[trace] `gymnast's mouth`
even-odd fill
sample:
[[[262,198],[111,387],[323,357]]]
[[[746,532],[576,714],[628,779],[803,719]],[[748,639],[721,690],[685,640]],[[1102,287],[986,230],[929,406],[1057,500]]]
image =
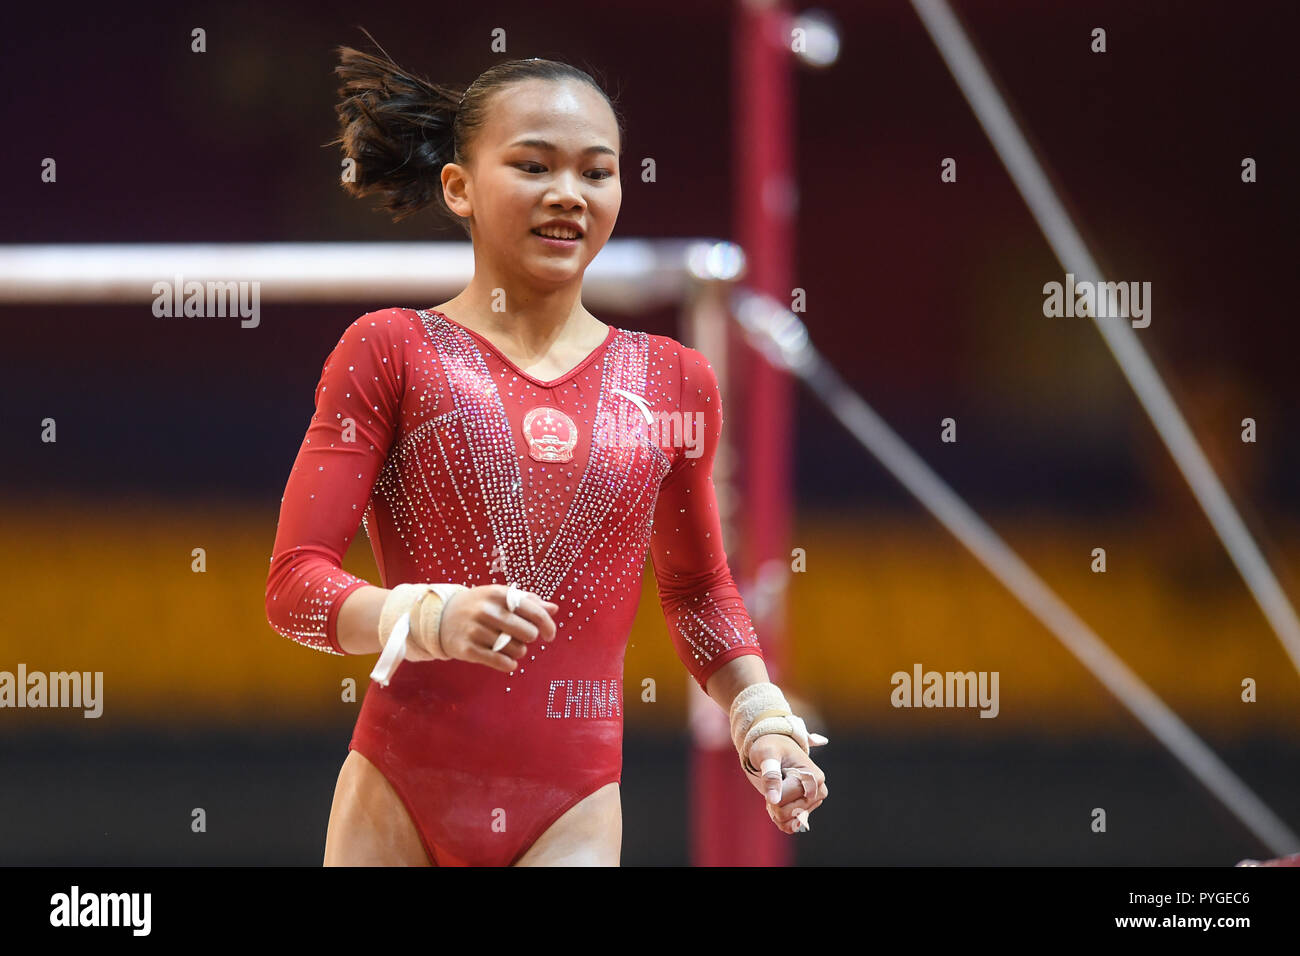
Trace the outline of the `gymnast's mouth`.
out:
[[[574,222],[557,219],[546,222],[541,225],[530,230],[533,234],[545,239],[561,241],[576,241],[582,238],[584,234],[582,229]]]
[[[544,233],[535,229],[531,230],[532,234],[545,240],[554,242],[575,243],[581,239],[581,235],[555,235]]]

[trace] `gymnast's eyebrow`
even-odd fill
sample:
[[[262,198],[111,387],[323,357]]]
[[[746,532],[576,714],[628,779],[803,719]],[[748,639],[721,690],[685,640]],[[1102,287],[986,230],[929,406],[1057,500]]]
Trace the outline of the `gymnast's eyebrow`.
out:
[[[546,140],[534,138],[524,138],[511,143],[509,147],[532,147],[550,151],[558,151],[558,147]],[[602,145],[592,145],[583,150],[583,154],[599,153],[617,156],[616,152],[610,147]]]

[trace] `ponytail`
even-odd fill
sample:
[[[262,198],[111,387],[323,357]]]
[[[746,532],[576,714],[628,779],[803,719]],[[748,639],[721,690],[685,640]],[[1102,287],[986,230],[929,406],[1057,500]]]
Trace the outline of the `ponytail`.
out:
[[[342,145],[344,156],[355,164],[353,179],[341,183],[349,194],[357,197],[380,196],[379,208],[391,213],[395,222],[435,202],[456,219],[442,199],[441,167],[456,160],[454,122],[463,92],[432,83],[402,69],[386,54],[377,56],[344,46],[339,48],[340,62],[334,71],[342,80],[336,112],[340,126],[340,137],[327,145]]]

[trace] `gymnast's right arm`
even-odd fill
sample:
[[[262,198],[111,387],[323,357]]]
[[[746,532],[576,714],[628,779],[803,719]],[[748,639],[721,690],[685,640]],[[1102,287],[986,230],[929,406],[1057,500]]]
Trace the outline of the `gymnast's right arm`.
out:
[[[343,570],[341,560],[358,528],[380,468],[388,454],[396,430],[404,387],[400,329],[393,313],[386,311],[361,315],[345,331],[325,362],[315,393],[315,410],[285,487],[265,594],[267,619],[276,632],[306,646],[332,654],[378,653],[378,613],[389,592]]]
[[[325,361],[315,394],[315,411],[286,484],[266,587],[265,604],[268,621],[277,634],[332,655],[380,653],[379,625],[385,604],[394,593],[343,570],[341,562],[370,498],[374,482],[389,453],[398,425],[404,389],[402,350],[405,325],[393,309],[365,314],[350,325]],[[430,596],[421,602],[421,614],[413,616],[407,658],[415,660],[450,658],[484,664],[509,673],[533,640],[554,638],[553,614],[559,606],[530,595],[515,613],[506,612],[504,585],[487,585],[449,597],[441,641],[426,622],[437,617],[438,598]],[[517,638],[498,653],[489,649],[502,630]]]

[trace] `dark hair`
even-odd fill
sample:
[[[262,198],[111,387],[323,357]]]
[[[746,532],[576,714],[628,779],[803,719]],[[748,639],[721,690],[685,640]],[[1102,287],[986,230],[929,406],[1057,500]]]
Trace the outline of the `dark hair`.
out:
[[[362,30],[383,55],[374,55],[344,46],[338,48],[340,63],[334,71],[343,81],[336,110],[340,126],[340,137],[325,145],[342,145],[344,156],[355,162],[355,181],[343,180],[343,187],[352,196],[380,195],[379,207],[391,213],[396,222],[434,202],[469,234],[469,222],[446,207],[440,173],[446,162],[467,163],[475,137],[485,124],[490,98],[509,84],[532,79],[581,81],[600,92],[614,113],[621,145],[624,133],[622,117],[608,95],[588,72],[563,62],[540,58],[508,60],[488,68],[463,90],[432,83],[399,67],[367,31]]]

